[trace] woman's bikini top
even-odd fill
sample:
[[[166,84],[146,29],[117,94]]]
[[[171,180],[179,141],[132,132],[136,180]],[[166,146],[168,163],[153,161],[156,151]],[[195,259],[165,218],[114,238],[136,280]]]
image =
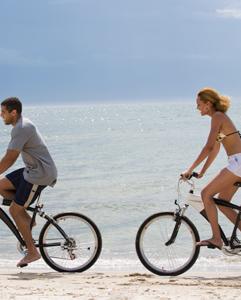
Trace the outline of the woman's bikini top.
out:
[[[235,132],[230,133],[226,135],[221,132],[218,133],[216,140],[218,142],[220,142],[225,138],[231,135],[238,133],[241,139],[241,135],[239,131],[235,131]]]

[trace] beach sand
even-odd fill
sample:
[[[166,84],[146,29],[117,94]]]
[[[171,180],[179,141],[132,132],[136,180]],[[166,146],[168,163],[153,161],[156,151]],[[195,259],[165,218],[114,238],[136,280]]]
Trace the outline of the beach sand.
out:
[[[179,299],[240,299],[241,283],[241,275],[233,273],[233,274],[225,272],[225,274],[215,273],[195,273],[189,272],[177,277],[160,277],[147,272],[140,273],[124,272],[110,272],[106,271],[102,272],[88,271],[81,273],[68,274],[55,272],[51,270],[29,269],[25,268],[20,270],[16,268],[8,269],[0,268],[0,299],[8,300],[28,300],[36,299],[43,300],[72,299],[95,300],[156,300]]]

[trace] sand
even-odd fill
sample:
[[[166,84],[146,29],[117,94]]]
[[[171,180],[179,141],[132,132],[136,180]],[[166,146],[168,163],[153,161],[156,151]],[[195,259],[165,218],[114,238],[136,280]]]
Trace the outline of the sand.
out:
[[[125,272],[110,272],[106,271],[102,272],[88,271],[81,273],[67,274],[55,272],[51,270],[28,270],[27,268],[19,270],[18,268],[9,269],[0,268],[0,299],[7,300],[26,300],[39,299],[43,300],[72,299],[95,300],[151,300],[184,299],[240,299],[241,289],[241,274],[233,274],[225,272],[225,274],[212,273],[200,274],[189,272],[177,277],[160,277],[148,272],[139,273]]]

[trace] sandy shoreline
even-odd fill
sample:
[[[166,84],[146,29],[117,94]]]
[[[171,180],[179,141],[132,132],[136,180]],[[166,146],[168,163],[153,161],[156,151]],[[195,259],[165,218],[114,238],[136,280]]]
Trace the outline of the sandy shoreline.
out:
[[[66,299],[101,300],[151,300],[184,299],[237,299],[240,297],[241,283],[241,275],[233,273],[233,274],[225,272],[225,274],[209,273],[204,274],[190,273],[175,277],[161,277],[145,272],[141,273],[103,272],[97,272],[87,271],[84,273],[66,274],[43,270],[28,270],[8,269],[0,268],[0,299],[9,300],[24,300],[37,299],[41,300]]]

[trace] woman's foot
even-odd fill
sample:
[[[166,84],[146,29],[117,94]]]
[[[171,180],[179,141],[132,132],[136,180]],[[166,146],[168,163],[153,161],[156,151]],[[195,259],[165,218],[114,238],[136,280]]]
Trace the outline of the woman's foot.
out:
[[[200,246],[205,246],[211,249],[215,249],[216,248],[220,250],[221,250],[223,245],[222,246],[222,241],[221,243],[213,239],[208,239],[210,240],[203,240],[199,242],[196,243],[196,246],[202,247]]]
[[[28,253],[25,257],[18,262],[17,267],[24,267],[28,265],[28,264],[40,259],[41,257],[41,255],[37,252],[33,254],[32,253]]]

